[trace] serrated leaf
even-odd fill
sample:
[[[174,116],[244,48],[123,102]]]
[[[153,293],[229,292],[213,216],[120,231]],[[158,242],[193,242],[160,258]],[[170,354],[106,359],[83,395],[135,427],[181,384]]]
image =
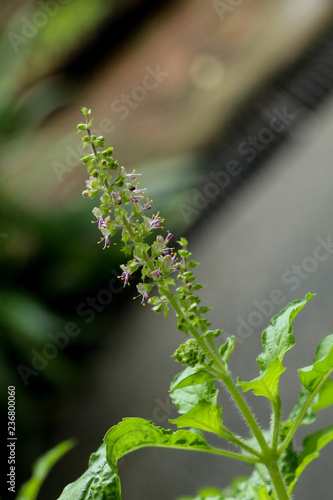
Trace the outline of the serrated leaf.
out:
[[[169,422],[173,424],[177,425],[178,428],[191,427],[205,431],[211,432],[221,436],[222,434],[222,407],[219,405],[214,405],[205,401],[201,401],[187,413],[176,419],[170,419]]]
[[[58,500],[121,500],[121,488],[119,476],[113,471],[111,469],[106,460],[106,446],[104,443],[97,451],[90,456],[89,467],[80,478],[66,486]]]
[[[33,466],[32,477],[27,482],[23,484],[18,493],[17,500],[35,500],[42,485],[49,472],[58,461],[62,457],[71,449],[75,446],[75,442],[72,440],[67,440],[62,442],[39,458]]]
[[[198,372],[193,368],[188,366],[184,371],[176,375],[170,386],[171,393],[170,395],[173,402],[178,408],[179,413],[183,414],[187,412],[201,401],[206,401],[216,405],[218,392],[215,388],[215,384],[214,380],[208,380],[203,383],[184,387],[173,391],[173,388],[177,386],[180,382],[188,377]]]
[[[279,396],[278,389],[279,379],[281,375],[285,370],[282,363],[285,354],[295,343],[293,332],[292,321],[300,311],[315,294],[308,293],[304,300],[295,301],[291,303],[277,315],[272,319],[269,327],[262,332],[262,344],[264,352],[257,357],[257,361],[260,368],[260,376],[248,382],[242,381],[239,377],[238,382],[244,392],[252,388],[254,394],[267,397],[274,404]]]
[[[235,336],[232,336],[227,338],[226,342],[222,345],[221,346],[219,350],[222,359],[228,366],[228,363],[229,357],[231,353],[235,346]]]
[[[332,372],[333,374],[333,334],[328,336],[319,344],[315,354],[314,361],[313,365],[297,370],[299,371],[300,379],[302,384],[309,392],[313,392],[319,384],[329,377]]]
[[[204,370],[200,370],[188,376],[180,380],[181,381],[170,389],[170,392],[183,388],[190,386],[202,384],[205,382],[214,380],[214,377],[208,372]]]
[[[327,428],[308,436],[304,439],[303,446],[303,450],[299,456],[299,463],[297,468],[296,468],[294,480],[291,483],[289,487],[289,493],[291,494],[299,478],[309,464],[312,461],[319,456],[321,449],[333,440],[333,426]]]
[[[267,397],[273,404],[275,401],[279,394],[278,389],[279,380],[280,376],[285,370],[280,360],[277,357],[262,374],[258,377],[248,382],[244,381],[238,376],[237,383],[242,389],[244,393],[248,391],[248,390],[252,390],[254,395]]]
[[[292,322],[302,308],[306,305],[309,300],[315,296],[314,294],[308,293],[304,300],[300,300],[292,302],[288,306],[272,319],[269,327],[265,329],[262,335],[262,344],[264,352],[258,356],[257,361],[262,371],[266,370],[270,363],[274,361],[277,357],[281,362],[285,354],[295,344],[295,340],[293,334]]]
[[[104,437],[104,441],[106,444],[106,454],[108,463],[113,471],[117,473],[117,462],[123,456],[135,450],[145,447],[157,447],[199,451],[209,451],[213,450],[201,435],[187,430],[179,430],[175,432],[158,427],[154,423],[141,418],[125,418],[117,425],[111,428]]]

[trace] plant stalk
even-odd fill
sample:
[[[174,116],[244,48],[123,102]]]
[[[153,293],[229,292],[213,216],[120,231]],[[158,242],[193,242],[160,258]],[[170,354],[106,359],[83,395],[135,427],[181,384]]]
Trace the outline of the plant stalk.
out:
[[[309,395],[289,431],[278,451],[278,457],[282,454],[289,444],[298,428],[302,421],[306,412],[313,401],[313,400],[326,381],[331,375],[332,371],[330,370],[323,378],[314,390]]]
[[[285,483],[284,482],[278,465],[276,460],[274,460],[267,464],[266,465],[268,471],[274,487],[278,500],[290,500],[289,494],[288,494]]]
[[[276,451],[279,443],[280,432],[281,418],[281,399],[279,395],[273,406],[274,415],[273,413],[272,442],[272,449]]]

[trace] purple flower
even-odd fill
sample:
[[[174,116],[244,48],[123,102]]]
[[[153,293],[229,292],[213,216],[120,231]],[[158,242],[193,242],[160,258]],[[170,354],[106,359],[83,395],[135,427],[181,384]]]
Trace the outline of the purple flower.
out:
[[[118,204],[119,205],[123,204],[122,203],[122,197],[120,192],[118,191],[113,191],[111,194],[111,198],[113,202]]]
[[[138,203],[139,199],[142,198],[140,199],[144,198],[143,192],[147,189],[145,188],[143,188],[137,189],[137,186],[133,186],[129,188],[129,190],[131,194],[131,196],[129,196],[132,202],[137,203]]]
[[[134,297],[134,299],[135,299],[141,296],[142,297],[141,304],[144,305],[145,305],[145,300],[148,300],[150,297],[148,293],[147,292],[143,292],[145,293],[142,293]]]
[[[109,247],[111,243],[110,238],[110,232],[106,227],[106,222],[108,218],[106,218],[104,222],[103,220],[103,225],[99,226],[103,236],[99,242],[97,243],[102,243],[100,242],[104,241],[104,245],[103,249],[107,248],[106,247],[110,248]]]
[[[129,174],[125,174],[125,176],[129,177],[131,180],[136,181],[136,176],[141,175],[143,174],[137,174],[135,169],[133,169],[133,171]]]
[[[124,288],[127,283],[129,286],[129,280],[131,276],[131,275],[130,271],[128,267],[124,265],[122,265],[120,266],[123,271],[123,273],[117,278],[121,278],[124,282],[124,286],[123,284]]]
[[[149,300],[150,297],[148,291],[147,287],[144,283],[140,283],[137,285],[137,289],[139,293],[140,294],[132,298],[135,299],[141,296],[142,297],[141,304],[145,305],[145,300]]]
[[[165,220],[159,217],[159,212],[155,215],[157,216],[153,215],[153,217],[151,219],[151,229],[156,229],[160,228],[160,223],[164,221]]]
[[[142,209],[142,211],[150,210],[151,208],[151,204],[149,204],[153,201],[151,200],[149,201],[148,197],[147,200],[144,205]]]
[[[159,216],[159,211],[155,216],[153,213],[153,217],[151,219],[147,217],[143,216],[145,227],[146,231],[150,231],[156,229],[163,228],[164,227],[159,225],[164,222],[164,219],[160,217]]]
[[[104,245],[103,250],[107,247],[108,249],[111,243],[109,236],[110,235],[104,235],[106,236],[102,237],[100,241],[98,241],[98,244],[102,242],[103,241],[104,241]]]
[[[159,268],[157,268],[157,269],[149,273],[151,278],[155,279],[159,279],[162,275],[161,269]]]

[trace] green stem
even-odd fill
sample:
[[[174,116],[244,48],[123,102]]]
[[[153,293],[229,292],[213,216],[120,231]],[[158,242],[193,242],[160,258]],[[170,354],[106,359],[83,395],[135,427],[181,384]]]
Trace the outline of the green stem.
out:
[[[212,360],[214,364],[219,364],[218,368],[218,372],[221,372],[221,370],[225,371],[224,367],[221,363],[221,360],[217,360],[215,355],[206,344],[204,340],[194,327],[190,324],[189,329],[191,333],[202,349],[206,354],[208,358]],[[173,296],[172,299],[174,300]]]
[[[206,453],[210,453],[219,455],[240,460],[251,464],[260,463],[260,460],[257,458],[244,455],[226,450],[211,447],[207,449],[199,447],[192,446],[189,448],[188,446],[174,445],[176,446],[159,444],[153,445],[155,444],[149,444],[149,447],[154,447],[171,449],[175,449],[177,450],[182,449],[186,451],[198,451]],[[134,451],[142,448],[142,446],[138,446],[130,449]]]
[[[290,500],[286,487],[284,482],[278,465],[276,460],[274,460],[267,464],[266,465],[273,484],[278,500]]]
[[[91,144],[92,151],[94,155],[96,164],[96,167],[98,167],[98,154],[95,146],[93,142],[91,137],[91,133],[90,128],[87,128],[87,132],[90,142],[90,146]],[[86,123],[88,127],[89,121],[87,115],[86,117]]]
[[[124,224],[127,230],[131,237],[134,243],[135,235],[131,226],[126,217],[124,215],[123,220]],[[148,256],[147,257],[149,260]],[[151,270],[153,270],[152,268]]]
[[[212,338],[206,337],[205,339],[207,343],[210,350],[214,356],[214,358],[220,372],[221,371],[227,373],[225,365],[221,358],[221,357],[217,348]]]
[[[269,452],[269,448],[264,437],[260,428],[256,420],[246,402],[242,396],[239,391],[229,374],[221,374],[221,379],[236,403],[244,418],[248,424],[253,433],[257,440],[259,445],[264,453]]]
[[[298,428],[302,421],[307,411],[313,400],[333,371],[329,371],[323,378],[314,390],[308,396],[304,404],[286,436],[278,451],[278,457],[282,454],[289,444]]]
[[[232,396],[256,438],[262,450],[267,452],[269,448],[263,435],[251,411],[227,371],[224,364],[221,359],[214,343],[212,347],[207,345],[204,340],[194,327],[190,324],[189,330],[203,351],[218,369],[215,373],[218,373],[220,378],[225,385]],[[171,292],[165,292],[170,304],[173,308],[178,316],[184,317],[184,314],[177,302],[175,298]],[[154,267],[148,255],[144,252],[144,258],[146,263],[150,270],[154,270]]]
[[[273,450],[277,450],[280,435],[281,413],[281,400],[280,396],[278,396],[276,401],[273,405],[273,409],[274,413],[273,416],[272,437],[272,448]]]
[[[256,456],[261,459],[261,453],[256,450],[250,446],[242,439],[236,436],[234,433],[224,426],[223,425],[223,430],[221,433],[221,437],[231,442],[235,445],[247,451],[251,454]]]
[[[232,396],[244,417],[256,438],[262,450],[266,451],[269,449],[265,439],[253,415],[246,402],[238,390],[230,376],[226,371],[221,359],[216,357],[215,353],[212,353],[208,346],[205,343],[203,339],[193,326],[190,326],[189,329],[193,336],[195,338],[202,349],[213,362],[219,364],[219,368],[218,373],[220,378],[223,382]],[[183,316],[183,314],[175,299],[169,291],[168,297],[170,304],[178,315]]]

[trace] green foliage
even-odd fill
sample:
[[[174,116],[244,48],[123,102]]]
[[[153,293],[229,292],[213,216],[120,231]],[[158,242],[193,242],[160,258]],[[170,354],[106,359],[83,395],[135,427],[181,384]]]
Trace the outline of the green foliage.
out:
[[[244,392],[252,390],[255,395],[264,396],[268,398],[275,405],[279,397],[279,392],[278,387],[280,376],[285,370],[282,363],[285,353],[294,346],[295,342],[293,334],[292,322],[296,316],[309,300],[316,295],[309,293],[304,300],[294,301],[272,319],[269,327],[262,333],[262,344],[264,352],[258,356],[257,361],[260,368],[260,376],[248,382],[243,381],[240,377],[237,381]]]
[[[255,395],[267,397],[273,403],[275,402],[279,395],[278,385],[280,376],[285,370],[280,360],[277,357],[268,367],[263,374],[249,382],[242,381],[241,378],[237,378],[237,382],[244,392],[246,392],[251,389]]]
[[[303,368],[299,370],[300,378],[301,382],[306,389],[311,392],[326,381],[333,371],[333,334],[326,337],[319,345],[316,351],[313,365]]]
[[[271,404],[271,430],[267,431],[261,429],[242,395],[238,390],[229,372],[228,363],[230,355],[235,346],[235,337],[230,337],[218,350],[213,341],[223,330],[209,330],[210,322],[201,316],[211,309],[200,305],[200,298],[192,292],[200,288],[191,269],[197,265],[188,249],[188,242],[184,237],[178,242],[181,247],[177,253],[167,246],[172,236],[170,232],[165,239],[160,233],[152,243],[147,243],[147,237],[155,230],[162,229],[163,219],[157,214],[150,218],[142,213],[151,208],[149,199],[143,200],[142,190],[138,188],[135,171],[129,174],[112,158],[110,148],[99,152],[97,148],[104,148],[104,138],[91,135],[90,109],[82,108],[87,122],[79,125],[78,129],[88,133],[83,138],[85,145],[90,145],[93,153],[83,159],[91,175],[83,195],[90,199],[101,193],[101,205],[93,210],[107,248],[110,244],[110,238],[120,229],[124,253],[132,258],[122,267],[124,284],[128,283],[129,277],[140,268],[142,281],[136,286],[143,303],[147,300],[155,313],[163,312],[167,317],[169,308],[175,311],[178,330],[192,336],[177,349],[173,357],[188,367],[175,376],[170,387],[170,395],[181,416],[169,421],[180,429],[176,431],[162,428],[142,418],[126,418],[108,431],[104,438],[105,448],[101,447],[91,459],[88,470],[74,483],[65,488],[60,500],[90,498],[96,500],[121,500],[118,460],[126,454],[144,447],[156,447],[207,452],[238,459],[253,464],[254,470],[249,477],[236,479],[225,491],[207,487],[195,496],[183,497],[178,500],[289,500],[294,487],[306,467],[333,438],[333,426],[305,438],[303,451],[298,456],[293,447],[292,439],[299,426],[313,423],[317,412],[333,404],[333,384],[329,377],[333,371],[333,334],[326,337],[318,346],[313,365],[299,370],[302,387],[298,401],[286,421],[282,422],[279,380],[285,369],[282,363],[285,353],[295,345],[292,323],[296,316],[314,295],[310,293],[304,299],[293,302],[274,317],[262,335],[263,352],[257,358],[260,375],[247,383],[238,377],[237,382],[244,392],[252,390],[254,394],[268,398]],[[223,383],[251,430],[250,436],[240,437],[224,426],[222,420],[222,406],[217,403],[218,392],[215,386],[216,379]],[[237,448],[237,452],[210,447],[201,431],[213,433],[225,439]],[[177,270],[181,285],[175,289],[175,281],[170,275]],[[157,295],[150,297],[152,290],[157,290]],[[186,426],[193,430],[182,430]]]
[[[188,377],[182,378],[175,386],[174,384],[175,380],[172,384],[172,389],[170,389],[170,391],[174,391],[185,387],[197,385],[202,384],[206,382],[214,380],[214,377],[208,372],[204,370],[200,370],[190,375],[186,376]]]
[[[178,428],[191,427],[216,434],[224,437],[222,426],[222,407],[219,405],[214,405],[206,401],[201,401],[185,414],[176,419],[170,419],[169,422],[178,426]]]
[[[18,493],[16,500],[35,500],[42,485],[49,472],[62,456],[63,456],[76,445],[73,440],[68,440],[59,444],[37,460],[33,467],[32,476],[25,484],[23,484]]]
[[[106,460],[106,447],[104,443],[97,451],[90,456],[90,458],[87,471],[78,479],[74,482],[66,486],[58,500],[121,500],[121,489],[119,477],[115,472],[111,470]]]
[[[215,387],[215,383],[212,377],[202,383],[203,377],[202,371],[196,372],[194,368],[188,367],[182,372],[176,375],[170,385],[170,395],[173,402],[177,407],[180,414],[185,414],[198,404],[203,401],[216,405],[217,401],[218,392]],[[197,382],[194,385],[193,382]]]
[[[300,476],[304,471],[307,466],[315,459],[320,456],[320,450],[325,446],[331,441],[333,440],[333,426],[324,429],[319,431],[313,434],[307,436],[304,440],[303,445],[303,449],[298,458],[298,465],[295,471],[295,475],[294,479],[289,486],[289,493],[291,494]]]
[[[226,365],[228,365],[229,357],[231,353],[235,346],[235,337],[233,336],[228,338],[226,342],[220,347],[219,352],[221,356],[222,359]],[[222,332],[222,330],[220,330],[216,332]]]
[[[275,500],[276,498],[269,484],[269,478],[261,469],[259,473],[256,469],[249,477],[243,477],[235,478],[230,485],[230,486],[222,490],[215,488],[206,488],[199,490],[195,496],[190,496],[180,497],[176,500]]]
[[[281,362],[286,352],[294,346],[295,341],[293,334],[292,322],[300,311],[315,294],[308,293],[304,300],[295,301],[290,304],[271,320],[270,326],[262,333],[262,343],[264,352],[258,356],[257,361],[261,370],[264,371],[277,357]]]
[[[111,428],[105,436],[104,441],[106,444],[106,454],[108,463],[114,472],[118,472],[117,462],[123,456],[135,450],[145,447],[160,447],[186,450],[205,451],[209,452],[213,450],[201,435],[197,433],[185,430],[179,430],[175,432],[158,427],[154,423],[141,418],[125,418],[117,425]]]

